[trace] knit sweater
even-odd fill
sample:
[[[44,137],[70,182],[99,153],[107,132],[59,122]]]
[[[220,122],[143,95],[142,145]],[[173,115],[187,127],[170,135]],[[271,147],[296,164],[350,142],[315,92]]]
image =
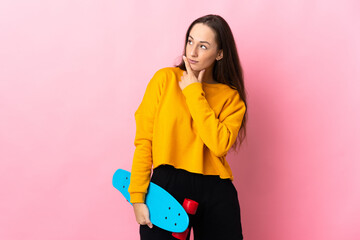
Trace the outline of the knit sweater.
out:
[[[207,175],[217,175],[223,179],[229,178],[233,180],[232,172],[226,158],[227,153],[236,140],[246,108],[237,90],[231,88],[225,84],[219,83],[213,84],[202,82],[191,83],[181,90],[179,83],[184,71],[177,67],[166,67],[157,71],[148,83],[142,100],[134,115],[136,123],[136,131],[134,144],[136,148],[134,152],[129,190],[131,203],[144,203],[151,176],[151,171],[162,164],[166,164],[195,173]]]

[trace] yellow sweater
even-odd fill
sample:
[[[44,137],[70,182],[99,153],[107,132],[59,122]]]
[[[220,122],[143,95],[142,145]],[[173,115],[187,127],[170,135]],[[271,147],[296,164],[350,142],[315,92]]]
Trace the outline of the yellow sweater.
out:
[[[228,151],[235,142],[246,108],[237,91],[222,83],[212,84],[199,82],[190,84],[181,90],[178,83],[184,71],[177,67],[166,67],[157,71],[149,82],[141,103],[134,115],[136,122],[135,149],[131,173],[131,177],[129,189],[131,203],[143,203],[148,189],[151,173],[151,169],[166,164],[195,173],[207,175],[218,175],[222,178],[229,178],[233,181],[233,176],[230,167],[225,158]]]

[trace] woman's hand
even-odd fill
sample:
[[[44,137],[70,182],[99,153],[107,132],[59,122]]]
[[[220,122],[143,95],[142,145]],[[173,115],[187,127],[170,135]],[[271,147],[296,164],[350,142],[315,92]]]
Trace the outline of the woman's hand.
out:
[[[133,207],[136,218],[136,220],[139,224],[144,225],[148,225],[150,229],[151,228],[153,227],[152,223],[150,222],[149,215],[149,211],[147,205],[144,203],[133,203]]]
[[[187,86],[193,83],[199,82],[203,82],[202,81],[205,71],[205,69],[201,70],[198,76],[199,77],[196,77],[190,65],[190,64],[185,56],[183,56],[186,68],[186,71],[184,71],[183,76],[182,75],[180,82],[179,80],[179,85],[182,91],[186,86]]]

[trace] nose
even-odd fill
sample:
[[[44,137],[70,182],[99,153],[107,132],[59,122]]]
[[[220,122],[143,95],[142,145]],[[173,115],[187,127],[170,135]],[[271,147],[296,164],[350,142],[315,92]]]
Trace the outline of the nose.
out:
[[[196,57],[197,55],[197,48],[196,47],[192,47],[190,50],[190,54],[192,57]]]

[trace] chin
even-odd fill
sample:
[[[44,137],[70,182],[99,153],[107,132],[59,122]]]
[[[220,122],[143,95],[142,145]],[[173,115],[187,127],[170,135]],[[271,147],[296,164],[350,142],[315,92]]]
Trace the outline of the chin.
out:
[[[191,66],[192,70],[194,71],[198,71],[198,72],[202,70],[203,69],[205,69],[203,67],[195,66]]]

